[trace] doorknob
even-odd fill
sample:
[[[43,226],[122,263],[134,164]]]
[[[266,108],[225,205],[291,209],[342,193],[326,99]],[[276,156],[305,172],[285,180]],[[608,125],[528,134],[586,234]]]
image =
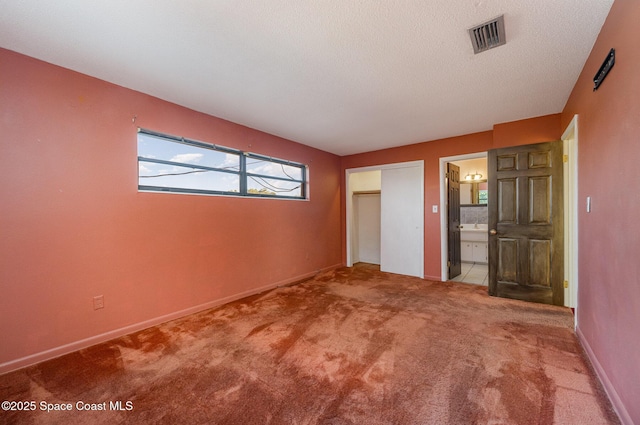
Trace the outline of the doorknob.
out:
[[[494,229],[491,229],[489,232],[490,235],[496,235],[497,233],[498,232]]]

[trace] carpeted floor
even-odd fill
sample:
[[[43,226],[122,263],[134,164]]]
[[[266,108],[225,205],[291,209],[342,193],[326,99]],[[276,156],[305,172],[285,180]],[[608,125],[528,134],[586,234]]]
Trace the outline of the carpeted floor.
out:
[[[359,265],[353,268],[342,268],[294,286],[282,288],[164,324],[40,364],[0,376],[0,400],[36,401],[35,411],[0,411],[0,423],[69,424],[161,423],[174,424],[604,424],[619,423],[583,355],[572,328],[572,316],[568,309],[488,297],[485,287],[450,282],[443,283],[378,272],[375,266]],[[71,403],[71,410],[46,412],[43,408],[57,404]]]

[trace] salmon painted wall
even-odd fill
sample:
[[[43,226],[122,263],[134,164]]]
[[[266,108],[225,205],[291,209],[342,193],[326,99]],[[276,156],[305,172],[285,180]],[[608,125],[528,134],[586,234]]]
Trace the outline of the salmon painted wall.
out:
[[[418,160],[424,160],[425,219],[424,226],[425,255],[424,264],[424,275],[426,279],[441,280],[441,232],[440,213],[432,213],[431,205],[438,205],[440,210],[440,187],[439,164],[440,158],[487,151],[494,148],[513,146],[556,140],[561,138],[560,114],[546,116],[495,125],[493,130],[484,132],[365,153],[342,157],[341,193],[345,193],[345,169]],[[346,209],[344,199],[341,214],[342,219],[343,261],[346,261]]]
[[[578,332],[624,423],[640,424],[640,233],[640,172],[640,24],[640,2],[631,0],[616,0],[562,114],[563,129],[568,125],[574,114],[578,114],[579,274],[578,305]],[[592,80],[611,48],[616,48],[616,63],[598,90],[594,92]],[[592,198],[592,212],[587,214],[585,206],[588,195]]]
[[[0,48],[0,372],[31,363],[179,315],[278,284],[287,283],[342,264],[340,234],[340,157],[216,118]],[[303,201],[150,193],[137,192],[137,151],[136,126],[309,164],[311,201]],[[93,311],[93,296],[104,295],[104,309]]]

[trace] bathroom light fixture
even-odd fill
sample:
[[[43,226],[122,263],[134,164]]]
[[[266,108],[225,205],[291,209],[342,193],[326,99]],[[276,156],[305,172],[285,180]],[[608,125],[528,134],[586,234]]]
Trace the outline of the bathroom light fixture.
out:
[[[483,176],[476,171],[476,173],[474,174],[468,173],[465,177],[465,181],[474,181],[481,180]]]

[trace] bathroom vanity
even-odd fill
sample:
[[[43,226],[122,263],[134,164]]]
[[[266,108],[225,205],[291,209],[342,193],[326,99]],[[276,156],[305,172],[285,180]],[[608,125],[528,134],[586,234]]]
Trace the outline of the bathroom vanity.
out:
[[[488,228],[486,224],[462,224],[460,227],[461,251],[461,262],[483,263],[486,264],[488,261]]]

